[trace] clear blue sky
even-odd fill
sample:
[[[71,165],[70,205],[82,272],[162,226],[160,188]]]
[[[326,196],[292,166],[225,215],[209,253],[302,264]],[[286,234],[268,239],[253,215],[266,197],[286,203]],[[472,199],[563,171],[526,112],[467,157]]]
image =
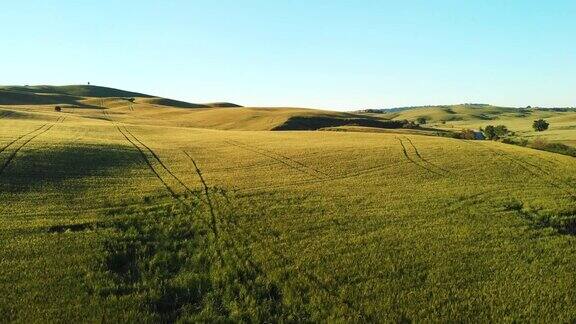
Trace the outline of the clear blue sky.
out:
[[[341,110],[412,105],[476,102],[518,106],[576,106],[576,0],[531,1],[527,0],[455,1],[337,1],[291,0],[279,1],[183,1],[56,0],[52,1],[29,0],[25,1],[3,1],[0,11],[1,40],[0,45],[0,84],[82,84],[88,82],[195,102],[228,101],[257,106],[300,106],[329,108]]]

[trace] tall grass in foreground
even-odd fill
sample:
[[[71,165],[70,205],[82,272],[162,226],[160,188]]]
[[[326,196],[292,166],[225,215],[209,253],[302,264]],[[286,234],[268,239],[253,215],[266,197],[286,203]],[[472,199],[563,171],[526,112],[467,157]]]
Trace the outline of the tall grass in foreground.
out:
[[[193,199],[189,205],[172,204],[147,210],[123,211],[119,218],[101,229],[105,252],[91,286],[94,294],[100,298],[132,298],[140,301],[152,321],[171,322],[178,320],[197,322],[223,322],[228,321],[253,322],[276,321],[283,319],[304,319],[302,314],[293,313],[284,307],[279,289],[261,270],[253,261],[245,238],[236,237],[232,231],[234,208],[219,191],[210,190],[209,194],[218,206],[218,212],[213,207]],[[212,226],[212,217],[217,217],[216,227]]]

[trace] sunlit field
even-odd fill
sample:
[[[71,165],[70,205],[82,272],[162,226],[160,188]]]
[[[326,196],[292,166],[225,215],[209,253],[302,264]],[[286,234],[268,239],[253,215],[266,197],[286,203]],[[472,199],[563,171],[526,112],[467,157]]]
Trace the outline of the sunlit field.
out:
[[[576,160],[572,157],[489,141],[470,141],[397,132],[270,131],[282,118],[267,109],[259,120],[245,108],[168,108],[140,98],[134,101],[98,98],[54,112],[53,104],[0,106],[0,320],[21,322],[88,321],[238,321],[253,322],[352,321],[517,321],[570,322],[576,320]],[[221,122],[228,111],[243,120],[236,128],[232,119]]]

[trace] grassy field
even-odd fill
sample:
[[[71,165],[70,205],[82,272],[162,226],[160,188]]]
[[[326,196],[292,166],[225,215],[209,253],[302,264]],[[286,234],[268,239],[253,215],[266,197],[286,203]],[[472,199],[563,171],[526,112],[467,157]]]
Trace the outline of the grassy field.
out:
[[[519,137],[531,140],[542,138],[551,142],[561,143],[576,147],[576,109],[565,111],[557,111],[549,109],[524,109],[520,110],[515,108],[484,105],[451,105],[449,106],[415,107],[410,109],[375,115],[383,118],[417,120],[419,118],[425,118],[428,126],[449,130],[476,129],[490,125],[505,125]],[[542,132],[537,132],[532,129],[532,121],[543,118],[551,124],[549,130]]]
[[[106,321],[237,321],[252,322],[351,321],[517,321],[572,322],[576,320],[576,160],[572,157],[489,141],[468,141],[401,132],[267,131],[294,114],[332,115],[328,112],[242,108],[188,108],[160,105],[165,102],[137,96],[133,103],[122,98],[75,90],[68,95],[78,96],[58,114],[51,103],[27,104],[23,102],[0,105],[0,318],[3,322]]]

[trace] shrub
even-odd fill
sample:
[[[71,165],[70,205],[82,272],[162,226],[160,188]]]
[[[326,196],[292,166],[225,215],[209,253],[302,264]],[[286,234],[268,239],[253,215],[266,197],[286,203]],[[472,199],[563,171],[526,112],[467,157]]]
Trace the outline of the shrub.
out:
[[[411,121],[404,120],[403,123],[402,128],[414,129],[419,128],[419,125]]]
[[[61,112],[62,108],[59,106],[55,106],[54,110],[57,112]]]
[[[503,137],[508,135],[509,133],[509,131],[505,125],[499,125],[494,128],[495,134],[499,137]]]
[[[427,122],[426,118],[422,117],[420,117],[417,119],[417,123],[421,125],[427,124],[425,123]]]
[[[495,128],[493,125],[489,125],[482,129],[481,130],[486,138],[490,140],[494,139],[496,137],[496,133]]]
[[[466,130],[461,131],[460,135],[459,133],[461,139],[472,140],[476,139],[475,133],[473,130],[469,129],[464,129]]]
[[[536,149],[541,150],[545,149],[548,145],[549,144],[545,139],[541,138],[536,138],[529,146],[532,148]]]
[[[558,143],[551,143],[542,138],[538,138],[528,145],[528,146],[535,149],[552,152],[565,155],[576,157],[576,148],[564,144]]]
[[[533,127],[535,131],[543,131],[548,129],[549,125],[549,123],[543,119],[540,119],[533,122]]]

